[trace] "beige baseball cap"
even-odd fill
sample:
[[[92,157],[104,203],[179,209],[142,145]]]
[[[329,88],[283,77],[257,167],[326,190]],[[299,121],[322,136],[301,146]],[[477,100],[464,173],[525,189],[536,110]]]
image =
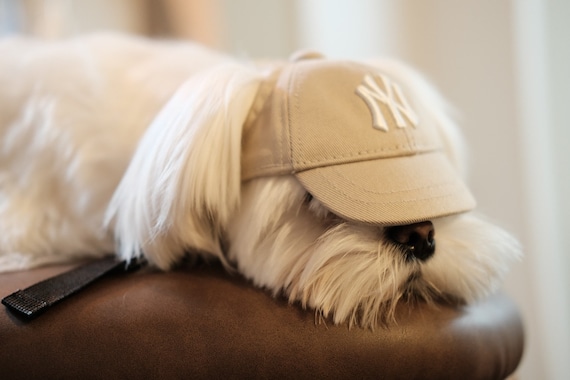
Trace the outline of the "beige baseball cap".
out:
[[[242,151],[242,181],[268,176],[294,175],[311,195],[334,213],[348,220],[379,225],[391,225],[406,224],[467,211],[475,207],[474,199],[443,151],[443,143],[437,126],[414,91],[379,69],[355,62],[312,58],[282,65],[261,87],[243,132]]]

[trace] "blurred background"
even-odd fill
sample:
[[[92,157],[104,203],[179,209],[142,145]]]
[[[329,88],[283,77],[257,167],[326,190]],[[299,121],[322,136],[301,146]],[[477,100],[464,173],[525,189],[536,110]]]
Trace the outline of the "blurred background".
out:
[[[527,335],[525,356],[518,373],[520,379],[570,379],[570,258],[563,238],[570,230],[570,148],[570,130],[566,116],[570,97],[570,2],[531,0],[512,1],[478,0],[161,0],[0,0],[0,35],[23,33],[52,39],[101,30],[115,30],[152,36],[194,40],[245,58],[286,58],[298,48],[318,49],[329,57],[362,58],[389,56],[405,60],[425,74],[440,90],[455,108],[470,149],[470,184],[479,203],[479,211],[517,236],[524,246],[526,258],[514,267],[504,289],[515,299],[522,311]]]

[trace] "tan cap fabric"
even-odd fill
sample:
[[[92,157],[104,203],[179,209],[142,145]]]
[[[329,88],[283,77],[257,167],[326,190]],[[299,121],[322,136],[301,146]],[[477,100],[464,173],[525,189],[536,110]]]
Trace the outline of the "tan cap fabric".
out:
[[[242,160],[242,179],[246,180],[258,177],[293,174],[311,194],[334,213],[349,220],[382,225],[405,224],[471,210],[475,205],[474,200],[443,152],[443,146],[437,127],[413,92],[376,68],[353,62],[318,59],[309,59],[284,65],[262,86],[252,110],[251,117],[244,128]]]

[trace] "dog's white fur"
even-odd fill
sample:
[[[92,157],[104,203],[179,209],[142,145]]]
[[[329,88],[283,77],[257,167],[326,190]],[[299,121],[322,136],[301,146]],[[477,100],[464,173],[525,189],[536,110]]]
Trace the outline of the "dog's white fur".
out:
[[[114,35],[98,35],[53,44],[13,37],[0,43],[0,271],[11,271],[116,252],[125,260],[142,254],[160,269],[169,269],[188,254],[220,259],[226,266],[234,266],[256,284],[333,318],[336,323],[349,322],[369,326],[392,317],[397,301],[410,295],[430,302],[438,298],[471,302],[497,289],[511,261],[521,254],[517,243],[508,233],[470,213],[433,220],[438,244],[434,256],[426,261],[406,261],[398,247],[386,240],[383,228],[344,221],[329,212],[315,199],[308,201],[305,190],[293,176],[261,178],[240,182],[240,156],[242,129],[265,71],[193,44],[149,41]],[[440,127],[450,161],[462,172],[464,151],[456,128],[446,115],[444,102],[415,72],[395,62],[379,61],[372,63],[419,93]]]

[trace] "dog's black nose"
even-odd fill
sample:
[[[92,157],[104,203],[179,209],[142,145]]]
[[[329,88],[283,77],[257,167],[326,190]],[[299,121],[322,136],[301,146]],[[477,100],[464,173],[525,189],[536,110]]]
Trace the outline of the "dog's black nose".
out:
[[[387,227],[386,233],[389,239],[402,246],[407,259],[411,259],[415,258],[424,261],[431,257],[435,251],[435,241],[434,237],[435,233],[434,227],[431,221],[426,221],[407,225]]]

